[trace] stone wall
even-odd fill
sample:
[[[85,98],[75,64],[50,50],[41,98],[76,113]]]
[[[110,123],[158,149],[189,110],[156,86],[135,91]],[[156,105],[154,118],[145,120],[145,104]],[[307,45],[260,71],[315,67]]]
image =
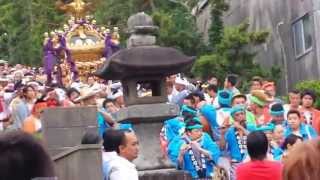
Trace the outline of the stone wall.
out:
[[[80,144],[83,136],[87,131],[98,132],[97,127],[96,107],[77,107],[75,108],[53,108],[45,110],[42,115],[44,130],[44,140],[47,147],[51,155],[55,155],[65,150],[67,150]]]
[[[68,150],[58,154],[53,157],[56,173],[59,180],[102,180],[102,152],[101,145],[82,145],[71,148]]]
[[[139,180],[192,180],[192,179],[191,175],[186,172],[182,171],[178,171],[173,169],[162,169],[162,170],[144,171],[139,172]]]

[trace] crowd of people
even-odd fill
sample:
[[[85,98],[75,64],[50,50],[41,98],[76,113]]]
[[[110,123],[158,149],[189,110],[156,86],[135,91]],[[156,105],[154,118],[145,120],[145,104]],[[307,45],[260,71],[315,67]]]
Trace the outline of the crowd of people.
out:
[[[301,91],[293,90],[288,93],[288,103],[276,96],[276,87],[274,82],[264,80],[260,77],[253,77],[250,83],[250,89],[247,94],[241,93],[237,88],[239,79],[237,75],[230,74],[225,77],[223,88],[219,88],[218,80],[214,77],[203,83],[193,85],[183,78],[173,76],[168,78],[169,102],[177,104],[181,107],[180,115],[165,122],[160,135],[160,139],[163,152],[177,168],[187,171],[196,179],[204,179],[218,176],[217,167],[223,168],[226,172],[223,176],[232,180],[257,179],[261,180],[274,179],[282,179],[283,165],[292,163],[292,156],[297,156],[293,152],[296,146],[302,142],[316,140],[320,131],[320,111],[313,107],[317,99],[315,92],[308,89]],[[319,178],[320,176],[311,176]]]
[[[94,76],[90,75],[83,80],[75,80],[67,87],[61,87],[54,79],[51,84],[46,84],[47,76],[42,68],[33,68],[21,65],[20,64],[13,66],[0,62],[0,131],[22,130],[31,134],[40,135],[42,128],[41,129],[42,124],[40,118],[42,113],[46,108],[61,107],[70,107],[96,105],[98,106],[98,114],[99,132],[101,136],[106,128],[109,127],[118,126],[126,128],[130,128],[130,126],[125,124],[116,125],[113,120],[112,114],[116,112],[121,108],[124,107],[123,94],[121,90],[121,82],[116,82],[112,83],[99,80]]]
[[[247,94],[240,92],[237,88],[239,77],[233,74],[227,75],[223,84],[219,84],[218,80],[214,77],[202,82],[196,81],[192,82],[179,74],[167,77],[166,88],[168,96],[168,103],[175,104],[181,108],[178,116],[164,121],[162,130],[159,135],[160,144],[164,158],[169,159],[176,168],[187,171],[195,179],[209,179],[217,176],[219,168],[225,171],[224,176],[233,180],[255,179],[259,180],[276,179],[281,179],[286,176],[290,179],[306,179],[297,175],[307,163],[314,167],[317,162],[312,162],[312,157],[306,157],[314,153],[320,153],[318,135],[320,131],[320,111],[315,108],[316,94],[311,90],[305,90],[301,92],[297,90],[289,91],[287,103],[276,96],[276,87],[274,82],[264,80],[260,77],[253,77],[250,83],[250,89]],[[104,180],[127,179],[138,179],[138,174],[132,161],[138,157],[139,151],[139,143],[134,131],[134,125],[127,123],[117,123],[114,117],[115,113],[126,106],[124,101],[121,83],[101,80],[91,74],[83,80],[75,80],[67,87],[61,87],[53,82],[46,85],[46,75],[42,68],[33,68],[21,65],[11,66],[4,62],[0,62],[0,134],[8,134],[19,136],[28,134],[40,139],[42,138],[42,113],[46,108],[62,107],[97,106],[97,122],[98,126],[97,139],[103,139],[103,166]],[[151,96],[151,88],[146,84],[142,84],[137,87],[139,97]],[[319,178],[318,173],[309,169],[310,173],[305,173],[310,179]],[[6,152],[5,140],[2,141],[0,137],[0,154]],[[25,132],[22,134],[16,134],[16,130]],[[4,167],[0,161],[0,170]],[[50,170],[49,176],[53,176]],[[296,149],[300,149],[303,153]]]

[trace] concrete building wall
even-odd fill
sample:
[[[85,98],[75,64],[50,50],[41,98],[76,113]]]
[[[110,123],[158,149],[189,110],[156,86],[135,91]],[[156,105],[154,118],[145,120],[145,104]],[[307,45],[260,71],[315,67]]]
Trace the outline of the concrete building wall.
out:
[[[226,0],[230,5],[229,11],[225,13],[224,21],[226,25],[236,25],[246,20],[250,21],[250,31],[267,30],[271,33],[270,36],[265,44],[255,49],[259,52],[256,58],[257,61],[266,67],[270,67],[273,65],[277,65],[281,67],[284,74],[278,84],[280,92],[284,93],[288,90],[291,90],[297,82],[305,80],[315,79],[319,79],[320,71],[320,37],[319,33],[320,27],[320,13],[318,10],[320,6],[320,0],[239,0]],[[294,49],[292,24],[302,17],[307,14],[310,16],[311,24],[312,44],[312,48],[301,56],[296,57]],[[201,16],[201,22],[206,22]],[[199,26],[199,28],[203,27],[203,24]],[[208,15],[206,18],[210,18]]]
[[[226,13],[225,18],[226,25],[235,25],[247,19],[250,24],[250,30],[255,31],[265,29],[270,31],[271,35],[268,40],[267,43],[257,49],[259,52],[257,59],[262,65],[269,67],[273,65],[278,65],[282,67],[282,71],[287,74],[288,90],[292,89],[297,82],[308,79],[318,79],[320,72],[318,53],[319,42],[317,42],[318,36],[317,32],[319,28],[318,17],[316,9],[318,5],[314,5],[315,3],[320,4],[320,0],[281,0],[229,0],[231,6],[229,12]],[[309,14],[311,19],[312,49],[300,56],[296,57],[294,49],[292,24],[306,14]],[[286,80],[284,74],[279,83],[280,89],[284,93],[286,90]]]

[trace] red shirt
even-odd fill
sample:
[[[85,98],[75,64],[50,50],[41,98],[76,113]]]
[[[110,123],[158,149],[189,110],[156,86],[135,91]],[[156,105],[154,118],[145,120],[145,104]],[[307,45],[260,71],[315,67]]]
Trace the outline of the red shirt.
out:
[[[312,120],[312,124],[313,128],[317,131],[318,134],[320,134],[320,111],[314,108],[311,109]],[[306,110],[302,108],[300,109],[301,115],[301,117],[306,124],[307,122],[305,118],[304,113]]]
[[[268,105],[263,108],[264,123],[264,124],[268,124],[272,119],[270,112],[270,105]]]
[[[282,165],[281,163],[272,161],[265,160],[263,161],[252,161],[245,163],[240,164],[237,168],[236,170],[236,174],[237,180],[281,180],[282,178]]]

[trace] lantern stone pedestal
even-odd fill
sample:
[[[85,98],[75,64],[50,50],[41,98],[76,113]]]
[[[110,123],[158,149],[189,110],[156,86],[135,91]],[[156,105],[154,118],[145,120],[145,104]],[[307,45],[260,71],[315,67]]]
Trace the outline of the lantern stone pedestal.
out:
[[[164,120],[178,115],[179,110],[177,106],[168,104],[150,104],[148,105],[135,105],[124,108],[118,112],[116,117],[119,122],[129,122],[133,123],[134,130],[139,140],[140,151],[139,152],[139,156],[134,162],[139,170],[151,170],[165,168],[171,168],[173,167],[169,161],[165,159],[161,152],[160,145],[159,136]]]

